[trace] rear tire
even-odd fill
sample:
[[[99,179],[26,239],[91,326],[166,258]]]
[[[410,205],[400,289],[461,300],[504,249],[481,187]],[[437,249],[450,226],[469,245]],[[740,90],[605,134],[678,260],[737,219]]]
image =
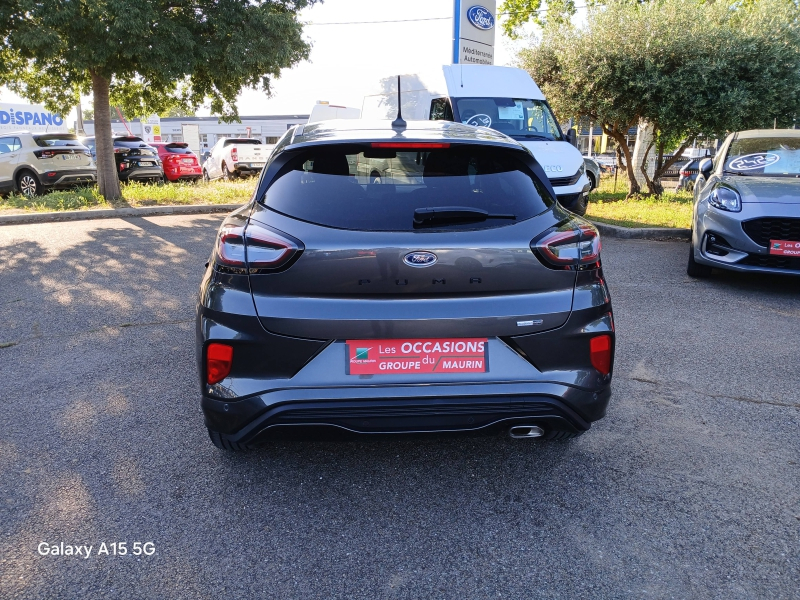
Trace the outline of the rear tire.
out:
[[[26,197],[31,198],[41,195],[43,191],[43,187],[33,172],[24,169],[17,177],[17,188],[20,194]]]
[[[250,446],[233,442],[223,437],[219,432],[209,429],[208,430],[209,436],[214,446],[220,449],[232,452],[246,452],[252,449]]]
[[[202,174],[202,180],[206,183],[210,182],[210,178],[206,169],[203,169]]]
[[[579,216],[583,216],[586,214],[588,202],[588,196],[582,194],[579,199],[575,203],[571,211]]]
[[[690,240],[690,248],[689,257],[687,265],[687,273],[690,277],[697,278],[706,278],[712,275],[712,267],[700,264],[695,261],[693,244]]]

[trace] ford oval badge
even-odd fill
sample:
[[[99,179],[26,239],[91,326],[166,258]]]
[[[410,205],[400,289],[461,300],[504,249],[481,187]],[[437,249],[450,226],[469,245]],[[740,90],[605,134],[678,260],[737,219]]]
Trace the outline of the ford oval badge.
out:
[[[431,252],[423,251],[419,251],[415,252],[411,252],[405,255],[402,261],[409,266],[416,267],[426,267],[431,266],[437,262],[437,256]]]
[[[468,8],[467,15],[468,19],[472,25],[481,30],[491,30],[494,26],[495,22],[494,17],[488,9],[480,5],[476,5]]]

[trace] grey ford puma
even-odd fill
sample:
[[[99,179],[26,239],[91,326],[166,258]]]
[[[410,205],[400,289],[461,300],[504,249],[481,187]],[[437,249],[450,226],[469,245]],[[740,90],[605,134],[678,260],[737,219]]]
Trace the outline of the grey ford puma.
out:
[[[251,200],[222,222],[200,289],[197,310],[197,357],[205,422],[214,445],[227,450],[243,450],[288,432],[309,436],[325,430],[363,434],[471,432],[508,432],[513,438],[574,438],[604,416],[611,392],[615,337],[611,302],[601,267],[599,234],[591,224],[560,207],[540,165],[522,145],[498,132],[441,121],[398,123],[349,120],[297,126],[284,134],[267,162]]]

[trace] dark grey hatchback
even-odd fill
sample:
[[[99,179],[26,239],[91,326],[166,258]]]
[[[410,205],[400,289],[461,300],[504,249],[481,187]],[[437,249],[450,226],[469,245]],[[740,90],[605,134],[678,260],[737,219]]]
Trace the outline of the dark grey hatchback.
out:
[[[215,446],[240,451],[288,431],[310,436],[324,429],[364,434],[507,431],[514,437],[551,439],[577,436],[605,414],[610,395],[615,339],[611,302],[601,267],[599,234],[591,224],[560,207],[541,167],[522,145],[498,132],[441,121],[408,123],[395,129],[390,122],[330,121],[293,128],[280,140],[263,171],[251,201],[223,220],[200,290],[197,313],[197,355],[205,420]]]

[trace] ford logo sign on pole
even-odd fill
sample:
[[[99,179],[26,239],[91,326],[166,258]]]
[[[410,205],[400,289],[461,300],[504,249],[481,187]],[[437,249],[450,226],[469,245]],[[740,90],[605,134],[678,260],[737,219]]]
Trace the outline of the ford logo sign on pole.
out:
[[[481,0],[482,4],[473,4],[468,0],[454,0],[453,60],[453,64],[475,64],[494,65],[494,52],[496,12],[496,0]]]
[[[489,30],[493,28],[495,23],[494,17],[488,9],[480,5],[476,5],[469,8],[467,12],[467,16],[470,23],[479,29],[485,30]]]

